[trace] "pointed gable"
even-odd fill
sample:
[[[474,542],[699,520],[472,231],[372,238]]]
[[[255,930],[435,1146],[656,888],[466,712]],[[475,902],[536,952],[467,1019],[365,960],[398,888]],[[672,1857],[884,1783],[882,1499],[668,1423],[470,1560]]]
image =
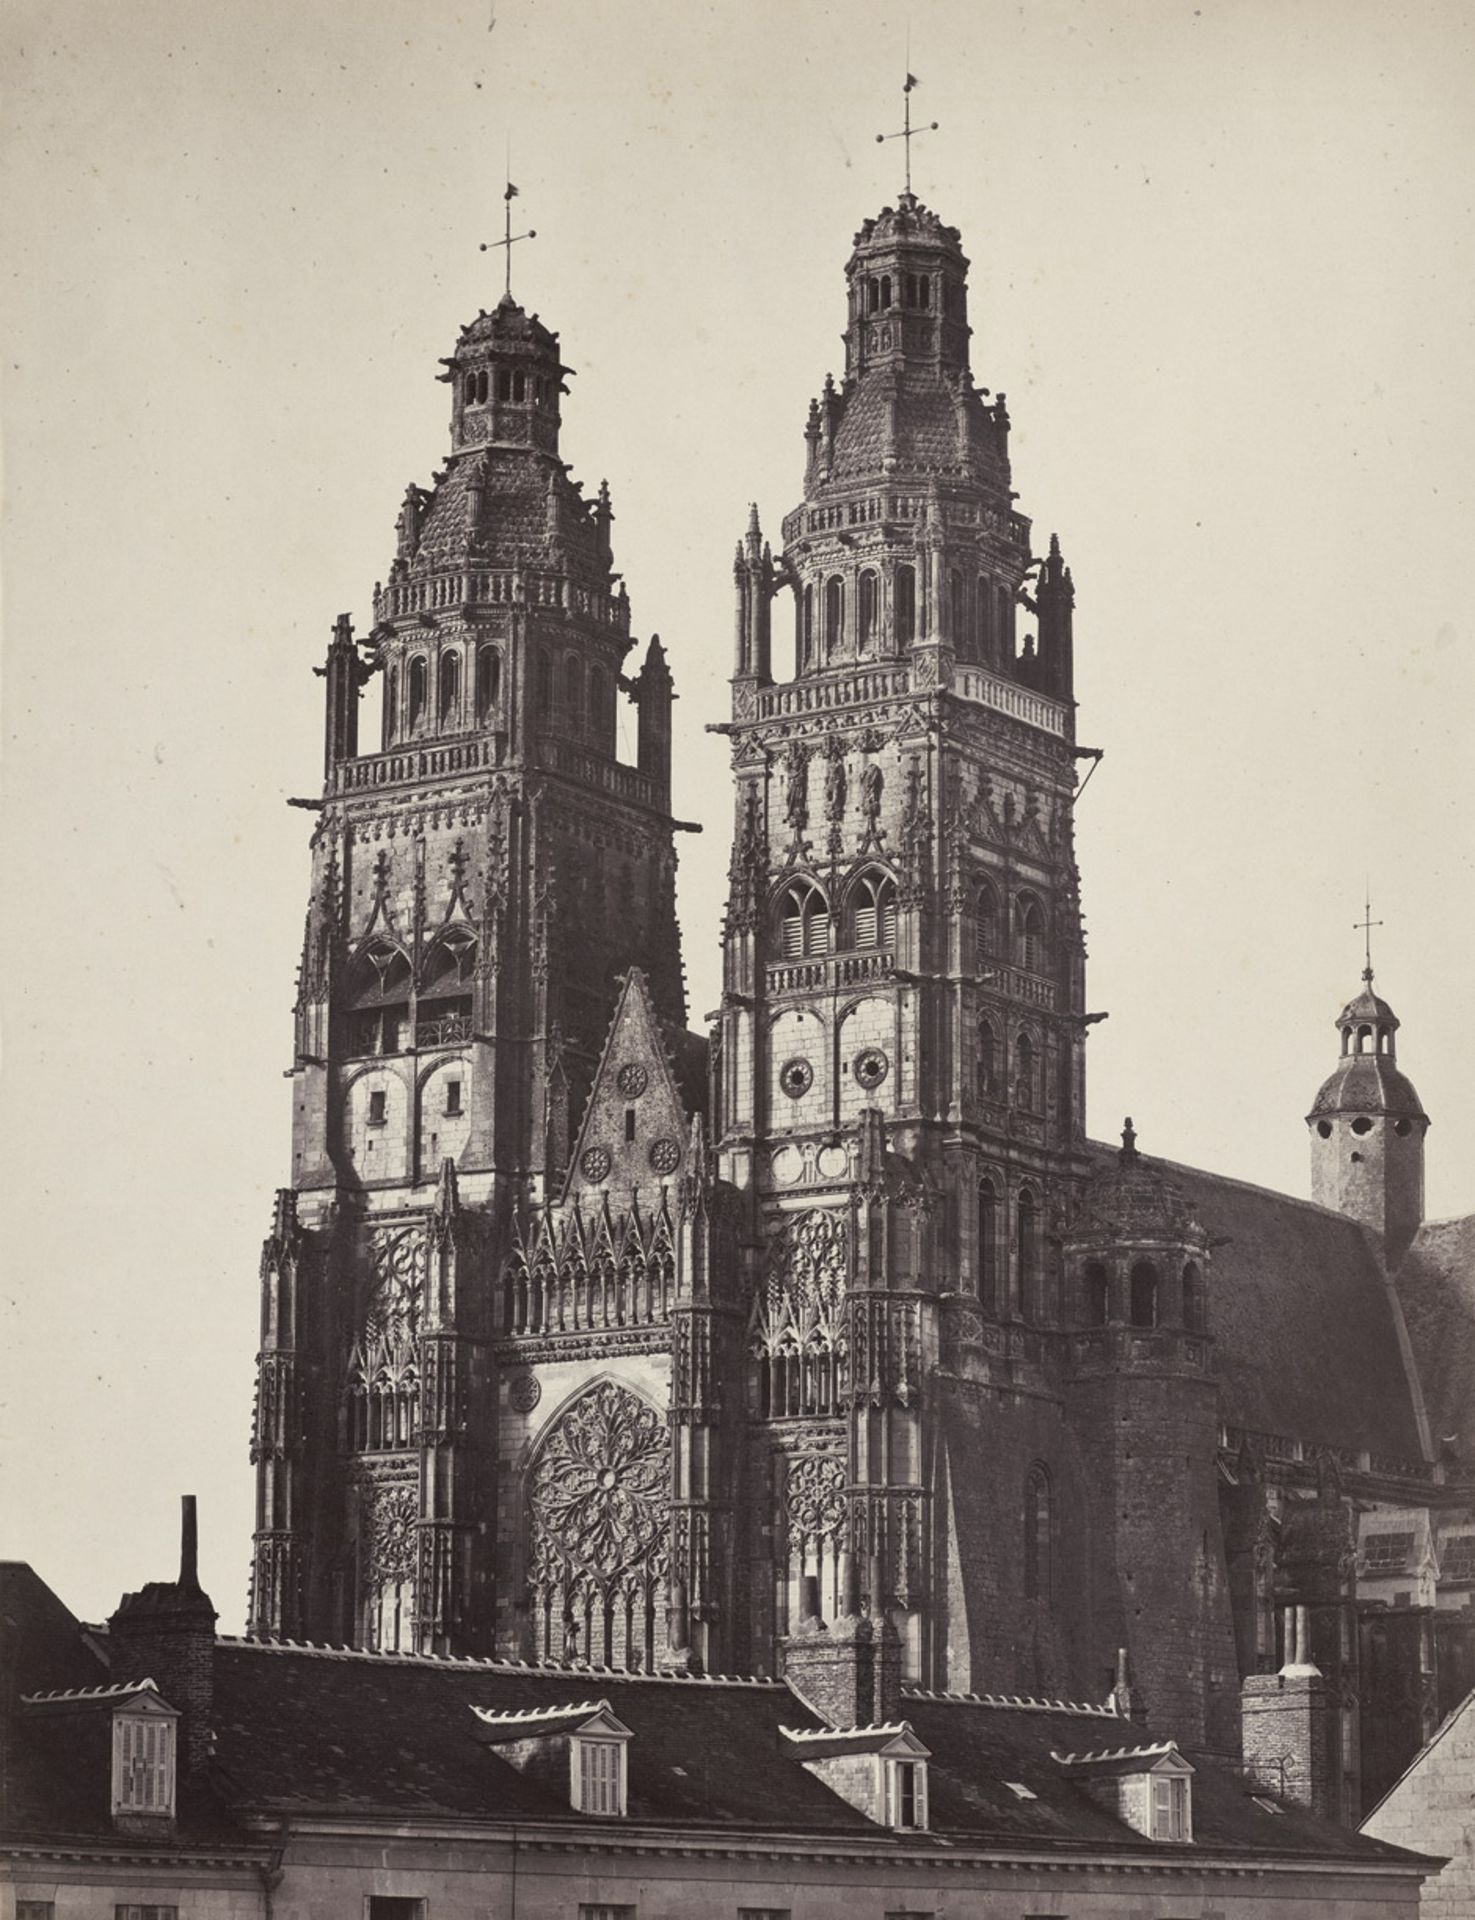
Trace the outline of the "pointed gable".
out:
[[[634,1192],[645,1192],[654,1200],[661,1187],[679,1178],[686,1156],[690,1118],[678,1089],[642,971],[633,968],[624,979],[584,1115],[570,1169],[564,1197],[612,1195],[617,1208]]]

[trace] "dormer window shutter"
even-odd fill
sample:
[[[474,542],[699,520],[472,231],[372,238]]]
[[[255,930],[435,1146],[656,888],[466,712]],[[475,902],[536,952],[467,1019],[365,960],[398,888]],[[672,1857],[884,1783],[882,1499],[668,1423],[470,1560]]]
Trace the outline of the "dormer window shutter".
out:
[[[580,1736],[574,1740],[575,1808],[585,1813],[605,1817],[623,1817],[625,1810],[625,1741],[594,1738]]]
[[[114,1814],[151,1814],[172,1817],[175,1810],[176,1761],[176,1723],[172,1716],[119,1713],[114,1716],[112,1802]]]

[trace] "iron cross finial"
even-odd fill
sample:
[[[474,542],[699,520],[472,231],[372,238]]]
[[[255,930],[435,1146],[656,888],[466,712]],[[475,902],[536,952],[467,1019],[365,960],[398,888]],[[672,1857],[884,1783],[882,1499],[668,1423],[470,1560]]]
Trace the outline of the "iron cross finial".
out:
[[[894,138],[902,138],[905,144],[905,191],[910,198],[912,190],[911,183],[910,152],[911,140],[923,131],[938,130],[939,123],[933,122],[918,128],[913,128],[910,117],[910,93],[919,84],[915,76],[907,71],[903,88],[904,100],[904,128],[889,134],[885,133],[875,136],[878,144]]]
[[[1363,976],[1364,981],[1370,984],[1374,977],[1371,959],[1370,937],[1372,928],[1385,924],[1380,920],[1373,920],[1371,916],[1370,889],[1365,889],[1365,912],[1363,922],[1354,923],[1354,929],[1363,929],[1365,936],[1365,965]]]
[[[510,297],[511,247],[521,241],[537,238],[536,230],[530,228],[525,234],[513,235],[511,229],[511,203],[520,191],[508,178],[504,193],[504,236],[501,240],[481,244],[480,251],[486,251],[505,248],[505,268],[504,295]]]

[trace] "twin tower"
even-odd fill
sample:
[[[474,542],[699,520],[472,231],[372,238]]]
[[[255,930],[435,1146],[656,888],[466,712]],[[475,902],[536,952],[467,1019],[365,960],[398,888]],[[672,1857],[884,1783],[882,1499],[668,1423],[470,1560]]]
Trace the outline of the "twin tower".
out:
[[[1209,1236],[1171,1180],[1136,1155],[1088,1148],[1084,1130],[1085,957],[1074,846],[1073,582],[1053,538],[1040,556],[1011,487],[1008,407],[971,376],[967,266],[958,235],[908,193],[859,230],[848,265],[844,371],[809,407],[803,493],[773,549],[754,515],[738,548],[731,736],[734,809],[721,1010],[710,1039],[687,1032],[670,804],[672,679],[659,639],[638,647],[612,561],[608,489],[587,499],[558,452],[565,379],[558,338],[508,297],[468,325],[443,369],[451,400],[451,454],[429,488],[409,487],[367,635],[339,620],[326,660],[326,761],[296,1007],[293,1164],[263,1255],[252,1632],[398,1649],[755,1673],[780,1671],[812,1577],[826,1616],[861,1608],[895,1634],[913,1682],[1014,1692],[1099,1693],[1127,1646],[1154,1705],[1188,1735],[1231,1746],[1235,1629],[1221,1517]],[[1391,1016],[1381,1011],[1346,1071],[1391,1071]],[[1377,1152],[1416,1160],[1425,1123],[1414,1098],[1392,1131]],[[360,751],[359,693],[380,681],[381,739]],[[617,754],[618,704],[634,705],[634,760]],[[1331,1091],[1322,1127],[1360,1125]]]

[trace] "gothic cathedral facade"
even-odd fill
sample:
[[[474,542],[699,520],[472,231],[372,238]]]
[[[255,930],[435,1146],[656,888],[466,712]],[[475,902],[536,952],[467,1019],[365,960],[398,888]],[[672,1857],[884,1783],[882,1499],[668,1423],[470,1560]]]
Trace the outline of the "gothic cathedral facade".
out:
[[[293,1165],[263,1254],[253,1634],[672,1671],[776,1672],[804,1609],[869,1614],[896,1635],[907,1680],[926,1687],[1089,1697],[1126,1675],[1188,1744],[1237,1751],[1243,1678],[1275,1664],[1280,1604],[1302,1598],[1295,1556],[1332,1467],[1367,1471],[1384,1505],[1429,1504],[1430,1442],[1412,1410],[1374,1463],[1335,1409],[1276,1453],[1268,1415],[1242,1416],[1227,1388],[1210,1205],[1134,1147],[1095,1148],[1085,1134],[1086,956],[1074,842],[1073,582],[1053,537],[1041,557],[1012,489],[1006,399],[974,386],[961,236],[908,193],[859,230],[846,271],[845,371],[809,408],[803,493],[772,552],[755,511],[738,549],[731,720],[734,815],[720,1013],[708,1039],[686,1031],[671,805],[672,678],[658,638],[639,654],[613,560],[608,490],[588,501],[558,455],[564,368],[557,337],[510,299],[474,320],[447,361],[452,452],[430,489],[409,488],[367,638],[340,619],[326,659],[326,761],[296,1008]],[[1345,1568],[1320,1628],[1355,1715],[1356,1597]],[[383,737],[359,752],[359,692],[380,677]],[[790,597],[794,671],[775,673],[774,604]],[[1421,1160],[1425,1119],[1411,1090],[1396,1153]],[[619,700],[636,709],[634,764],[616,755]],[[1357,1547],[1338,1491],[1343,1560]]]

